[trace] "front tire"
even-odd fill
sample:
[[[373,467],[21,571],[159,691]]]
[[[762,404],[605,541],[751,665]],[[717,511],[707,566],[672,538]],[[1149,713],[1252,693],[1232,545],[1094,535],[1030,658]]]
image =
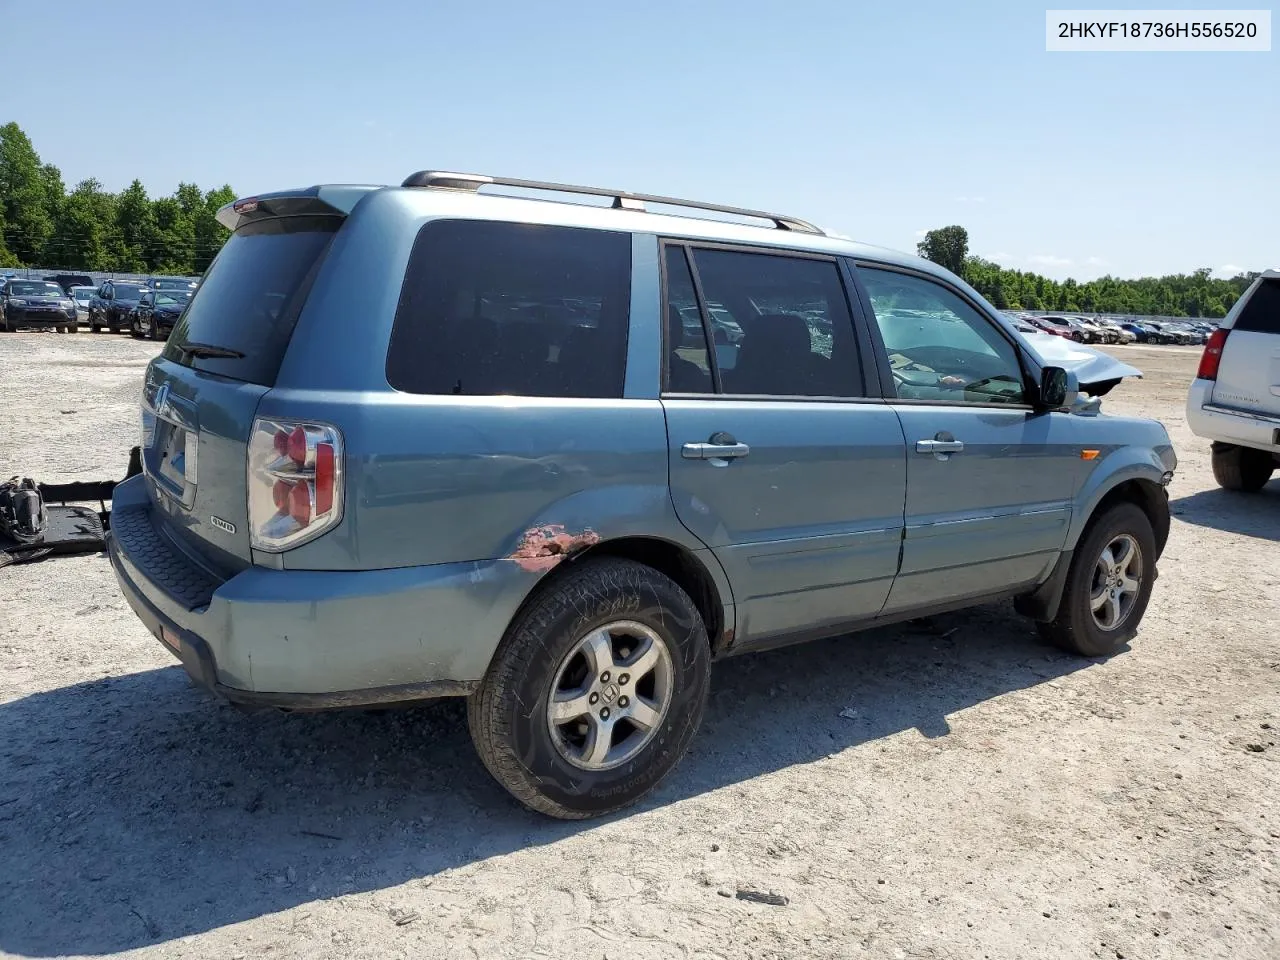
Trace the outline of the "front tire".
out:
[[[1145,612],[1155,580],[1157,549],[1150,520],[1140,508],[1131,503],[1119,503],[1097,517],[1076,547],[1057,614],[1053,621],[1038,624],[1041,635],[1050,642],[1068,651],[1087,657],[1105,657],[1116,653],[1134,634]]]
[[[1233,491],[1258,492],[1271,478],[1275,468],[1274,458],[1265,451],[1229,444],[1213,443],[1211,455],[1212,468],[1215,479],[1222,488]]]
[[[468,721],[474,744],[486,768],[516,799],[536,811],[561,819],[581,819],[611,812],[633,803],[654,789],[683,756],[702,718],[708,693],[710,654],[705,625],[687,593],[665,575],[631,560],[608,558],[589,561],[556,577],[525,609],[508,630],[481,685],[468,701]]]
[[[129,318],[128,326],[130,335],[136,339],[140,339],[144,336],[142,331],[137,317],[134,315]]]

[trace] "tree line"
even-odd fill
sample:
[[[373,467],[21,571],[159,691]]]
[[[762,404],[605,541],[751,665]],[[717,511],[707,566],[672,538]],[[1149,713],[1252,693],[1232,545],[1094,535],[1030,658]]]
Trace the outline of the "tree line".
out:
[[[1056,311],[1075,313],[1222,318],[1258,275],[1255,271],[1239,274],[1229,279],[1213,278],[1211,268],[1201,268],[1190,274],[1177,274],[1154,278],[1123,279],[1108,276],[1082,283],[1069,279],[1059,282],[1032,272],[1009,269],[968,253],[968,234],[962,226],[954,225],[927,232],[917,248],[918,254],[941,265],[965,279],[998,309]]]
[[[191,183],[180,183],[173,195],[152,199],[138,179],[120,193],[108,192],[97,179],[84,179],[68,193],[57,165],[44,163],[19,125],[11,122],[0,127],[0,267],[38,266],[42,268],[129,273],[146,273],[200,276],[230,233],[216,221],[216,210],[236,197],[229,185],[206,191]]]

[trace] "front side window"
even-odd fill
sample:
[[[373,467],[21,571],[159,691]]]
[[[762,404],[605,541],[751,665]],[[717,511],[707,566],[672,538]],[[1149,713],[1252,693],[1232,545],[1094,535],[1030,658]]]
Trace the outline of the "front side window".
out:
[[[629,317],[631,238],[627,233],[545,225],[483,221],[437,220],[421,228],[411,254],[393,328],[386,368],[389,383],[397,389],[418,394],[606,398],[622,397]]]
[[[955,293],[940,284],[920,276],[862,266],[857,270],[870,298],[889,359],[898,398],[948,402],[1025,404],[1027,400],[1022,372],[1015,347],[996,330],[995,325]]]
[[[831,260],[715,249],[693,249],[693,258],[714,343],[713,354],[724,394],[795,397],[855,397],[864,395],[851,316],[837,264]]]

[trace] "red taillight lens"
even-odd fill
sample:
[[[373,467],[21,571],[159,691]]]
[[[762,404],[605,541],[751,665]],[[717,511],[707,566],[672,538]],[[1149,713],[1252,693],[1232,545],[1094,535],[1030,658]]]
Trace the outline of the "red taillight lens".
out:
[[[332,444],[326,443],[320,443],[316,446],[314,474],[316,514],[325,514],[332,508],[335,476],[335,458]]]
[[[292,484],[284,480],[278,480],[273,484],[272,493],[272,497],[277,510],[286,511]]]
[[[307,480],[299,480],[293,482],[288,494],[288,514],[301,529],[307,527],[313,519],[310,485]]]
[[[1197,373],[1197,379],[1216,380],[1224,347],[1230,330],[1220,328],[1213,331],[1206,342]]]
[[[336,429],[328,425],[263,419],[255,421],[248,449],[249,515],[252,545],[258,549],[279,552],[311,539],[338,522],[342,509],[342,440]]]

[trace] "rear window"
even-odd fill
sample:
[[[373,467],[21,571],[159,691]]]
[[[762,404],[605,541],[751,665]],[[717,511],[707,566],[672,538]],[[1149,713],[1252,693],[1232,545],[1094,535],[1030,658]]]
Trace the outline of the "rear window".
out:
[[[1233,325],[1235,330],[1276,334],[1280,334],[1280,279],[1265,279],[1251,296]]]
[[[419,233],[411,253],[388,351],[387,379],[394,388],[411,393],[445,395],[510,395],[555,397],[621,397],[623,387],[630,294],[630,234],[566,227],[497,222],[444,220],[428,223]]]
[[[306,295],[333,237],[343,221],[338,217],[289,217],[258,221],[241,227],[229,239],[214,260],[163,351],[166,358],[200,370],[267,386],[273,385]],[[243,357],[197,357],[179,347],[195,344],[241,353]]]

